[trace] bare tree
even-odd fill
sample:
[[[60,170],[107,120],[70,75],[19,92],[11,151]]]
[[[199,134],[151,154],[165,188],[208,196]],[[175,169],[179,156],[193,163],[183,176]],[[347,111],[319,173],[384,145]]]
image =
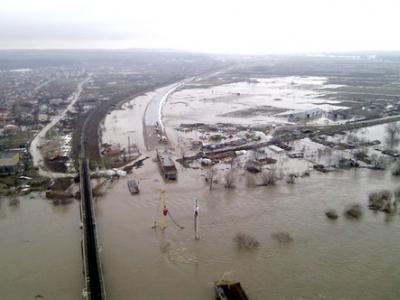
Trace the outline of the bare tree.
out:
[[[218,172],[218,169],[214,166],[212,166],[209,170],[207,175],[207,179],[209,183],[209,186],[210,192],[213,188],[214,178]]]
[[[233,188],[235,187],[236,177],[235,170],[231,168],[227,173],[226,172],[224,177],[225,181],[225,188]]]
[[[277,178],[276,174],[275,169],[271,169],[273,170],[263,171],[261,174],[261,184],[259,185],[263,186],[274,185],[276,182]]]
[[[375,153],[374,152],[371,156],[370,154],[371,166],[372,168],[378,170],[382,170],[386,169],[386,162],[384,157],[383,156],[379,156]]]
[[[180,135],[179,135],[177,140],[178,144],[178,149],[179,153],[183,160],[184,158],[185,160],[186,152],[186,148],[184,138]]]
[[[355,152],[354,153],[353,155],[356,161],[362,161],[368,158],[368,156],[367,149],[363,148]]]
[[[394,123],[390,123],[385,126],[385,130],[387,134],[388,142],[392,147],[400,134],[400,124],[393,122]]]
[[[291,174],[288,174],[287,181],[287,183],[292,184],[294,184],[296,179],[297,175],[293,173],[289,173]]]
[[[249,250],[256,249],[260,246],[260,242],[256,239],[250,235],[245,233],[237,233],[234,238],[234,240],[236,243],[239,250]]]
[[[395,176],[400,176],[400,162],[397,161],[394,165],[392,169],[392,175]]]
[[[256,186],[255,178],[253,174],[246,172],[246,186],[248,187],[252,187]]]

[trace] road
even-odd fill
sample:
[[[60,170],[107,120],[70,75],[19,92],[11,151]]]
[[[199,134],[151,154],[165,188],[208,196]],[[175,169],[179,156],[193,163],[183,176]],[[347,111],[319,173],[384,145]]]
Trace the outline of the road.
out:
[[[164,130],[164,126],[162,120],[162,109],[164,104],[168,97],[180,87],[189,82],[194,80],[194,77],[188,78],[170,85],[157,89],[155,94],[153,95],[144,112],[143,117],[143,132],[144,140],[147,150],[152,150],[159,144],[157,135],[154,131],[154,125],[158,122],[161,128],[161,131],[165,133]]]
[[[169,96],[173,93],[179,88],[188,83],[197,80],[203,80],[207,78],[217,76],[217,75],[228,71],[235,67],[236,65],[217,70],[216,70],[184,79],[180,81],[162,88],[156,90],[156,93],[155,93],[147,106],[143,116],[143,134],[145,146],[148,151],[154,150],[156,147],[160,145],[157,135],[154,131],[154,125],[158,122],[164,135],[166,135],[165,128],[162,119],[162,112],[163,106]]]
[[[55,80],[53,79],[49,79],[45,81],[40,84],[34,88],[34,92],[38,92],[37,91],[51,82]]]
[[[35,136],[30,145],[30,149],[29,150],[32,156],[33,165],[39,168],[39,174],[43,176],[50,177],[60,177],[67,175],[63,173],[59,173],[51,172],[45,169],[43,163],[43,157],[41,152],[39,148],[48,131],[54,126],[62,119],[66,116],[67,112],[71,110],[74,105],[79,98],[83,88],[83,85],[89,81],[90,76],[88,76],[78,84],[76,91],[70,96],[71,101],[67,108],[58,115],[53,118],[50,123],[49,123]]]

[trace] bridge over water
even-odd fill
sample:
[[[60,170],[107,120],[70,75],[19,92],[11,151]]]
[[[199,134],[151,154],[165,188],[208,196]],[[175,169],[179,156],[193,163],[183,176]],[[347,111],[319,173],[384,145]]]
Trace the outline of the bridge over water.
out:
[[[106,300],[106,295],[103,276],[99,251],[99,247],[97,235],[95,216],[93,205],[92,189],[91,187],[89,167],[87,159],[82,159],[80,166],[80,180],[81,202],[82,237],[82,246],[83,266],[85,286],[84,289],[84,298],[92,300]]]

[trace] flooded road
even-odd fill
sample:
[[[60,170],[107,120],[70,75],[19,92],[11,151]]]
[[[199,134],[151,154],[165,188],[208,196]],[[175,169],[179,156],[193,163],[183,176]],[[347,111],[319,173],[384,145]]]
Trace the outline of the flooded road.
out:
[[[61,205],[55,206],[49,201],[45,200],[38,194],[33,194],[19,198],[19,205],[8,198],[0,198],[0,286],[0,299],[35,299],[39,294],[45,299],[80,299],[83,285],[81,253],[81,238],[79,210],[79,203],[75,202],[65,206]]]
[[[135,98],[123,104],[120,109],[115,110],[107,115],[101,127],[102,135],[102,142],[114,145],[119,145],[123,148],[128,148],[128,137],[132,143],[137,145],[142,153],[152,150],[158,145],[158,137],[154,130],[154,125],[158,122],[163,132],[164,130],[162,117],[163,113],[163,106],[170,95],[177,89],[183,85],[193,80],[193,78],[189,78],[179,82],[166,86],[157,89]]]
[[[160,124],[163,130],[162,119],[161,120],[162,115],[162,110],[164,103],[172,93],[174,93],[176,89],[193,80],[193,78],[189,78],[173,84],[168,86],[157,89],[151,99],[146,109],[144,117],[144,124],[147,126],[154,126],[157,121]]]

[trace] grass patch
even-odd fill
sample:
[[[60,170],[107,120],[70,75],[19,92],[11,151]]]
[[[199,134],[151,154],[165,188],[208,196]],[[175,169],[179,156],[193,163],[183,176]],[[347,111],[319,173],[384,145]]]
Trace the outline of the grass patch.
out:
[[[21,148],[25,147],[28,142],[30,142],[31,138],[34,136],[34,132],[30,131],[26,131],[22,132],[22,131],[12,135],[11,135],[0,137],[0,150],[4,150],[14,148]]]

